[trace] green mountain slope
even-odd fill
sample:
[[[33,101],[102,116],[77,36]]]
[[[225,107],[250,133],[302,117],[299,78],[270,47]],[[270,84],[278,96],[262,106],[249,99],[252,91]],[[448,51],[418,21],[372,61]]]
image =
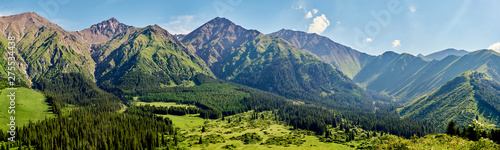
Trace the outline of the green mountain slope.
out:
[[[93,74],[95,65],[90,56],[90,45],[84,41],[80,40],[70,33],[64,30],[55,24],[36,14],[30,12],[17,15],[7,16],[0,18],[0,25],[5,28],[0,31],[3,36],[0,36],[2,43],[6,44],[7,35],[16,37],[17,46],[16,46],[19,57],[17,57],[18,69],[22,74],[18,74],[17,77],[26,79],[25,83],[29,84],[41,78],[51,78],[60,72],[73,72],[85,74],[85,76],[91,79],[94,79]]]
[[[313,55],[294,46],[280,37],[261,34],[253,38],[247,38],[253,36],[253,30],[247,30],[235,25],[229,20],[222,18],[216,18],[184,37],[182,41],[193,41],[190,39],[205,39],[205,43],[216,43],[220,41],[227,41],[230,39],[248,39],[238,45],[222,45],[225,55],[210,65],[213,72],[218,78],[245,85],[270,92],[276,93],[290,99],[300,100],[304,100],[332,107],[340,107],[344,108],[349,107],[359,109],[372,110],[373,106],[371,100],[364,90],[360,88],[347,77],[330,65],[322,61]],[[195,54],[204,53],[209,53],[206,48],[199,48],[200,46],[195,43],[186,43],[193,47],[198,47]],[[236,34],[234,28],[239,28],[238,32],[250,34]],[[228,24],[233,25],[230,27],[220,28],[217,26],[224,26]],[[204,26],[210,26],[212,30],[206,30]],[[216,47],[211,47],[217,51],[222,51]],[[230,36],[218,36],[221,35],[236,35],[236,37]],[[203,35],[203,37],[193,36],[194,34],[199,35]],[[209,33],[220,33],[215,35]]]
[[[459,75],[469,70],[475,70],[490,75],[494,80],[499,81],[500,77],[500,67],[495,62],[500,62],[500,54],[494,51],[488,50],[479,50],[460,57],[452,55],[445,58],[439,61],[426,61],[419,57],[408,54],[397,54],[392,52],[388,52],[378,57],[365,67],[352,79],[369,89],[384,93],[394,97],[397,102],[408,103],[425,95],[438,88],[446,82]]]
[[[464,127],[474,123],[477,118],[480,123],[488,125],[493,124],[497,125],[500,121],[500,84],[492,80],[485,74],[474,71],[468,71],[449,81],[433,92],[425,96],[398,110],[399,114],[405,117],[414,117],[421,118],[432,121],[438,129],[444,130],[447,124],[451,121],[456,122],[459,126]]]
[[[117,88],[126,93],[133,93],[154,90],[164,87],[182,85],[186,86],[192,83],[191,79],[194,75],[202,73],[208,75],[212,75],[211,71],[195,56],[188,54],[187,49],[175,38],[165,30],[156,25],[142,28],[131,28],[108,41],[95,46],[96,50],[92,56],[97,63],[96,75],[97,83],[106,87]]]
[[[283,29],[281,30],[270,34],[279,36],[286,40],[298,48],[309,52],[315,55],[323,61],[332,64],[336,68],[341,71],[347,76],[352,79],[363,67],[376,57],[358,51],[351,48],[335,42],[328,38],[314,33],[308,33],[301,31],[287,30]]]

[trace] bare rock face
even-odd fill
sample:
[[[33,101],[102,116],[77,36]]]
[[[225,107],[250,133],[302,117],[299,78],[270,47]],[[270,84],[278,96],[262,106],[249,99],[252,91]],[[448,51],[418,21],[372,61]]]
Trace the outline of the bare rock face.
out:
[[[207,65],[207,66],[212,67],[212,64],[221,60],[226,54],[230,53],[232,49],[249,40],[261,34],[258,30],[248,30],[240,26],[235,24],[229,20],[225,18],[221,18],[217,17],[206,23],[192,32],[186,35],[180,39],[184,44],[190,48],[195,50],[196,55],[203,59]]]
[[[85,29],[81,31],[77,31],[76,33],[81,36],[84,40],[91,44],[93,44],[106,41],[132,27],[128,25],[121,23],[116,19],[112,18],[97,24],[92,25],[90,28]]]

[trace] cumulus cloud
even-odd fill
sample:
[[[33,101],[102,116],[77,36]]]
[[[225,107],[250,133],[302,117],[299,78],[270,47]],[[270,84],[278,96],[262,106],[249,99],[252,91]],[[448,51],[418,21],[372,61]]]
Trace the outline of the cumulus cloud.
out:
[[[294,7],[292,6],[293,9],[302,9],[304,7],[301,5],[297,6],[299,7]]]
[[[499,52],[500,52],[500,42],[496,42],[498,43],[495,43],[489,46],[488,49],[493,50]]]
[[[401,40],[394,40],[392,43],[392,48],[394,48],[400,46],[401,46],[400,41]]]
[[[314,9],[312,10],[313,14],[315,14],[319,11],[316,9]]]
[[[337,24],[341,24],[341,22],[339,21],[337,21]]]
[[[416,10],[415,6],[410,6],[410,8],[409,8],[411,13],[415,13],[416,11]]]
[[[180,16],[172,17],[173,21],[171,21],[162,25],[163,27],[171,33],[176,34],[186,34],[192,31],[190,30],[194,17],[194,15],[182,15]]]
[[[374,40],[371,38],[366,38],[365,41],[368,42],[372,42]]]
[[[308,19],[313,17],[311,11],[307,12],[304,18]]]
[[[324,14],[320,15],[322,16],[318,16],[314,18],[313,23],[310,24],[309,27],[308,33],[312,33],[321,34],[330,24],[329,20],[328,20]]]

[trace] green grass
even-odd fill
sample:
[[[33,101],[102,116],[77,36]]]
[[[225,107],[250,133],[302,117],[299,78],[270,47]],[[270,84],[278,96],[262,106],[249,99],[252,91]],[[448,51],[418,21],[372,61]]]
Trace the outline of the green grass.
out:
[[[460,149],[472,149],[491,150],[495,150],[500,148],[500,147],[491,140],[482,138],[478,141],[471,141],[455,136],[451,136],[444,134],[440,134],[428,135],[419,138],[417,137],[410,139],[406,139],[392,135],[387,135],[374,137],[370,140],[360,145],[366,146],[363,148],[380,149],[416,149],[420,150],[427,149],[440,149],[438,150],[447,149],[453,150]]]
[[[205,120],[204,119],[199,117],[199,114],[189,114],[181,116],[175,115],[158,115],[161,116],[170,118],[175,126],[180,128],[183,129],[187,129],[191,128],[200,127],[204,124]],[[141,106],[148,105],[159,107],[197,107],[193,105],[180,104],[173,102],[144,102],[136,101],[138,102],[133,102],[133,105],[137,106]],[[138,99],[134,97],[135,101],[136,100]]]
[[[16,99],[15,112],[14,116],[16,120],[16,125],[19,127],[27,123],[31,120],[32,121],[42,120],[46,118],[56,116],[49,110],[51,109],[47,102],[45,102],[45,98],[43,94],[26,88],[18,88],[16,92]],[[11,115],[7,113],[10,101],[7,96],[10,92],[9,90],[3,89],[0,95],[0,129],[5,131],[10,127],[6,125],[10,122],[10,117]]]
[[[283,122],[275,121],[274,122],[272,112],[265,112],[259,113],[259,119],[251,120],[252,111],[247,112],[225,117],[224,120],[220,119],[215,120],[198,118],[197,114],[180,116],[170,115],[160,115],[162,116],[170,118],[173,122],[175,126],[180,128],[181,134],[186,138],[180,143],[183,148],[196,150],[200,149],[225,149],[222,147],[232,147],[236,149],[302,149],[306,150],[317,149],[355,149],[352,147],[337,143],[330,143],[320,142],[319,137],[315,136],[313,132],[302,130],[293,130],[291,126],[286,126]],[[280,137],[283,136],[292,136],[305,141],[298,146],[293,144],[279,145],[271,145],[263,144],[271,137]],[[242,141],[230,138],[244,135],[246,133],[255,133],[263,139],[255,144],[246,144]],[[205,143],[201,144],[198,143],[201,135],[204,142]],[[203,127],[205,127],[206,132],[202,132]],[[260,117],[264,114],[264,119]]]
[[[180,128],[183,129],[195,128],[200,127],[204,124],[205,120],[204,119],[199,117],[199,114],[189,114],[181,116],[173,115],[158,115],[160,116],[167,117],[171,119],[174,125],[175,126]]]

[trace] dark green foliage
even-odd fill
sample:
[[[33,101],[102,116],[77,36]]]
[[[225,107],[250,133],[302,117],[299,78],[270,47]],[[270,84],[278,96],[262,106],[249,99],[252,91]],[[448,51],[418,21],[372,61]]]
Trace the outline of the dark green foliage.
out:
[[[206,83],[190,88],[172,88],[171,91],[173,92],[151,93],[146,95],[139,98],[139,100],[146,102],[177,102],[187,104],[193,104],[202,109],[199,114],[204,118],[216,119],[224,115],[225,116],[243,112],[247,110],[247,106],[241,102],[245,99],[244,98],[249,96],[249,94],[245,92],[240,90],[237,86],[227,83]]]
[[[303,144],[306,141],[299,135],[287,135],[283,136],[276,136],[268,138],[264,144],[267,145],[271,145],[284,146],[286,147],[288,145],[295,145],[299,146]]]
[[[18,138],[16,143],[29,143],[37,149],[137,149],[144,148],[153,149],[154,147],[163,146],[172,147],[174,143],[171,139],[165,142],[158,142],[161,136],[166,136],[170,139],[175,133],[172,123],[168,118],[164,119],[160,117],[156,117],[152,115],[146,116],[127,114],[121,114],[114,112],[109,112],[105,109],[98,109],[85,107],[80,109],[73,110],[70,115],[61,116],[44,120],[29,124],[17,130]]]
[[[198,74],[203,74],[212,75],[211,71],[196,57],[189,53],[186,47],[165,30],[157,26],[149,26],[142,28],[131,28],[104,43],[94,46],[96,50],[92,56],[97,63],[97,68],[95,74],[98,84],[103,86],[109,91],[118,90],[126,94],[143,94],[170,86],[186,86],[192,81],[192,77]]]
[[[500,129],[496,129],[486,130],[475,124],[476,125],[470,125],[464,128],[463,127],[463,132],[461,132],[459,127],[455,127],[455,123],[453,121],[449,123],[448,131],[447,129],[447,134],[452,135],[460,136],[464,138],[466,138],[473,141],[477,141],[481,138],[487,138],[497,143],[498,144],[500,144]]]
[[[57,73],[56,76],[50,79],[46,78],[41,78],[33,84],[34,88],[41,90],[47,97],[47,101],[56,103],[60,103],[59,106],[63,103],[80,105],[82,106],[97,105],[110,102],[119,102],[121,100],[114,95],[106,92],[98,88],[92,80],[86,77],[82,74],[76,73]],[[117,109],[120,107],[116,104],[108,109]]]
[[[250,110],[255,110],[256,112],[265,111],[274,111],[277,119],[285,122],[295,128],[304,129],[316,132],[319,135],[323,135],[327,130],[327,125],[342,123],[341,119],[349,120],[356,123],[351,125],[358,125],[365,130],[376,131],[383,131],[402,136],[409,137],[415,134],[421,136],[434,132],[434,128],[427,123],[422,121],[408,118],[401,119],[396,114],[379,112],[375,113],[362,111],[336,111],[311,105],[295,105],[290,101],[278,95],[239,85],[227,83],[218,80],[205,78],[204,80],[209,82],[190,88],[181,88],[172,89],[171,92],[166,92],[154,94],[150,94],[139,98],[140,100],[153,101],[161,101],[178,102],[188,104],[194,104],[200,108],[200,117],[213,119],[233,114]],[[211,97],[215,95],[222,95],[218,92],[231,93],[235,95],[245,95],[242,100],[235,99]],[[182,95],[182,97],[174,97],[171,95]]]
[[[496,124],[500,123],[500,84],[490,79],[486,74],[474,71],[468,71],[452,79],[432,93],[419,99],[399,110],[399,112],[402,116],[419,118],[427,120],[431,122],[437,127],[438,131],[443,132],[447,129],[446,123],[450,121],[454,121],[456,125],[462,128],[474,123],[474,119],[483,123],[492,124]]]
[[[333,67],[329,64],[323,62],[311,54],[296,48],[292,45],[284,40],[275,36],[260,35],[244,43],[239,47],[232,51],[230,55],[222,61],[214,64],[218,68],[224,69],[214,70],[214,74],[220,78],[262,90],[281,95],[289,99],[302,100],[319,105],[334,108],[367,110],[372,111],[373,107],[370,96],[347,77]]]
[[[449,136],[458,135],[459,131],[460,132],[456,126],[455,122],[451,121],[448,125],[446,132],[446,134],[451,135]]]
[[[144,105],[146,106],[132,106],[127,109],[126,112],[132,114],[160,114],[164,115],[165,114],[178,115],[195,114],[199,113],[199,109],[195,107],[169,106],[171,107],[159,107],[148,105]]]
[[[240,136],[232,137],[229,139],[234,140],[238,140],[243,141],[244,144],[255,144],[260,142],[261,140],[262,142],[262,137],[256,133],[254,132],[249,132],[251,133],[246,133]]]
[[[221,148],[223,149],[236,149],[237,147],[237,146],[233,144],[228,144],[230,145],[226,145]]]

